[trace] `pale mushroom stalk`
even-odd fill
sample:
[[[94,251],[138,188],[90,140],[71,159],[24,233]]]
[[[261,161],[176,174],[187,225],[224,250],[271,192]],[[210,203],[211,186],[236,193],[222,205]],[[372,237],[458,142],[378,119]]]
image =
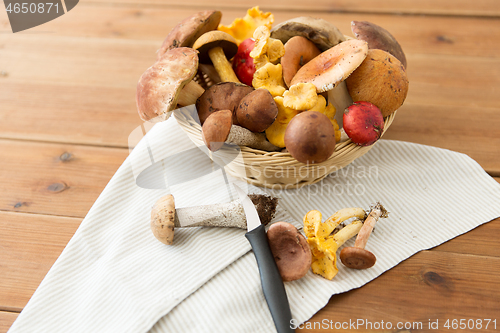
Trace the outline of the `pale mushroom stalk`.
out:
[[[360,269],[364,269],[372,267],[376,261],[375,255],[371,252],[364,249],[368,239],[376,223],[380,217],[387,217],[388,213],[380,203],[377,203],[374,208],[370,212],[357,236],[354,247],[346,247],[341,251],[340,256],[342,263],[349,268]]]
[[[193,80],[188,83],[184,87],[181,91],[177,101],[177,104],[181,106],[185,106],[195,104],[198,98],[204,93],[205,89],[195,81]]]
[[[242,204],[237,200],[227,203],[181,208],[176,209],[175,204],[174,197],[170,194],[160,198],[154,205],[151,212],[151,228],[153,233],[158,240],[163,243],[169,245],[173,244],[174,232],[174,228],[187,227],[229,227],[246,229],[246,219],[244,210]],[[252,194],[249,196],[256,208],[262,223],[267,225],[274,215],[277,203],[277,199],[269,196]]]
[[[261,133],[254,133],[247,129],[237,125],[232,125],[226,142],[261,150],[272,152],[281,150],[281,148],[275,146],[268,141],[266,139],[265,135]]]
[[[208,50],[208,54],[217,72],[220,76],[223,82],[233,82],[240,83],[240,82],[233,70],[231,65],[227,59],[221,46]]]

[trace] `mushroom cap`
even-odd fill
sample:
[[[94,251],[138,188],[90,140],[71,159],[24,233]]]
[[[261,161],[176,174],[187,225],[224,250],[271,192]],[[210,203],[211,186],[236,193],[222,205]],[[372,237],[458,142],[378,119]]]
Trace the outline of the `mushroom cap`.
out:
[[[177,106],[177,100],[183,87],[192,80],[197,72],[198,66],[198,60],[197,51],[190,48],[183,47],[169,50],[154,64],[142,74],[137,85],[136,96],[136,103],[139,115],[142,120],[147,121],[156,117],[160,116],[162,120],[166,120],[168,112],[174,110]]]
[[[198,38],[191,47],[199,51],[199,58],[201,63],[212,63],[208,53],[210,50],[216,47],[221,47],[225,54],[227,59],[231,59],[237,54],[238,46],[235,38],[227,33],[222,31],[214,30],[205,33]]]
[[[199,118],[202,125],[211,113],[222,110],[230,110],[233,114],[233,124],[238,125],[236,111],[242,98],[254,90],[254,88],[240,83],[228,82],[223,82],[211,86],[200,96],[196,102],[196,106]]]
[[[318,93],[327,91],[332,89],[347,78],[363,61],[366,57],[368,52],[368,44],[364,41],[352,39],[341,43],[322,53],[300,68],[289,84],[293,85],[300,82],[307,83],[313,83],[316,87]]]
[[[345,247],[340,253],[340,258],[343,264],[347,267],[354,269],[366,269],[371,267],[375,264],[376,260],[375,255],[371,252],[362,248],[354,247]]]
[[[377,49],[372,49],[368,51],[368,55],[361,65],[346,79],[347,88],[354,102],[361,101],[369,102],[377,106],[385,117],[391,114],[399,108],[403,103],[408,93],[409,83],[405,68],[397,58],[387,52]]]
[[[173,244],[175,221],[175,204],[174,197],[170,194],[159,198],[154,205],[151,212],[151,221],[150,226],[153,233],[156,238],[161,242],[165,244],[169,245]]]
[[[294,36],[288,40],[284,46],[285,50],[285,53],[281,59],[281,63],[283,72],[283,77],[285,84],[289,87],[292,79],[300,68],[321,53],[321,52],[315,44],[308,39],[302,36]]]
[[[221,148],[228,136],[231,129],[232,123],[232,119],[233,115],[230,110],[220,110],[222,111],[217,111],[209,115],[205,121],[202,127],[202,133],[203,139],[209,150],[214,152]]]
[[[270,226],[267,232],[268,241],[279,271],[283,281],[292,281],[302,278],[308,271],[311,265],[312,260],[312,256],[310,248],[304,236],[298,231],[296,227],[289,223],[283,222],[276,222]]]
[[[257,89],[243,97],[237,109],[236,113],[238,122],[241,126],[246,128],[253,132],[264,132],[274,121],[278,114],[278,108],[270,92],[265,89]]]
[[[293,117],[287,126],[284,139],[286,147],[289,152],[297,161],[308,164],[320,163],[326,160],[332,155],[335,150],[336,139],[335,138],[335,130],[330,120],[326,115],[316,111],[304,111]]]
[[[407,65],[406,57],[400,45],[394,37],[385,29],[373,23],[365,21],[351,21],[351,29],[356,38],[367,42],[369,49],[380,49],[389,53],[396,57],[403,65],[406,69]]]
[[[298,17],[282,22],[271,29],[271,37],[281,40],[285,44],[290,39],[295,36],[302,36],[312,41],[321,51],[325,51],[330,48],[346,40],[345,38],[338,28],[329,22],[323,19],[310,17]]]
[[[166,52],[171,49],[179,47],[191,47],[194,41],[206,32],[216,30],[221,20],[222,14],[220,11],[212,10],[205,10],[197,13],[187,18],[182,21],[172,29],[163,42],[157,53],[158,60]]]

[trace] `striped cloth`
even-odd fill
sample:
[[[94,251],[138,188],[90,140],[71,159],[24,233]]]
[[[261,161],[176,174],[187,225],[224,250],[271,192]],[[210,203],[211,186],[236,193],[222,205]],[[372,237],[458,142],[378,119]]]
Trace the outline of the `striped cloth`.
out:
[[[174,193],[177,208],[230,201],[236,197],[231,184],[245,185],[227,175],[213,164],[201,150],[197,149],[171,117],[168,121],[155,125],[137,145],[104,190],[9,332],[135,332],[274,332],[274,326],[262,293],[255,259],[242,229],[197,228],[176,230],[174,246],[166,246],[155,239],[149,228],[151,206],[163,194]],[[276,219],[288,221],[300,227],[303,215],[311,209],[319,209],[325,218],[341,208],[357,206],[367,208],[376,201],[381,201],[390,213],[389,218],[380,221],[366,248],[377,254],[377,264],[371,269],[360,271],[347,270],[341,264],[337,275],[331,282],[309,272],[303,279],[285,283],[295,323],[304,322],[325,305],[332,295],[360,287],[420,250],[431,248],[500,216],[500,185],[487,175],[477,163],[465,155],[441,149],[400,142],[381,140],[364,156],[315,185],[300,189],[277,192],[265,191],[281,198]],[[263,189],[248,186],[247,191],[263,193]],[[135,134],[140,138],[143,131],[139,128]]]

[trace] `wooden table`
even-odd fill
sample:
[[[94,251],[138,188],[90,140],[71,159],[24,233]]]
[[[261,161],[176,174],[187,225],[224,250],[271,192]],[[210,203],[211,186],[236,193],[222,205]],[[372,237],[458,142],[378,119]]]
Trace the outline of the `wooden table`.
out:
[[[0,7],[0,332],[7,331],[63,249],[102,190],[128,154],[128,134],[141,123],[136,111],[135,89],[138,78],[155,60],[155,52],[170,29],[183,18],[207,7],[207,2],[199,0],[86,0],[60,18],[24,32],[12,34],[4,7]],[[464,153],[475,159],[491,177],[500,177],[500,3],[496,0],[460,0],[422,1],[398,0],[316,1],[280,0],[259,2],[214,0],[212,7],[223,11],[223,23],[228,24],[235,18],[243,15],[248,7],[259,4],[264,11],[273,11],[276,23],[302,14],[328,19],[349,35],[351,20],[367,20],[385,27],[399,40],[407,55],[410,84],[409,95],[385,138],[421,143]],[[497,243],[500,236],[500,218],[431,250],[418,253],[360,289],[332,297],[329,304],[311,319],[307,332],[321,332],[319,324],[324,319],[342,323],[362,319],[374,322],[413,323],[439,320],[442,326],[447,319],[495,319],[500,330],[500,248]],[[423,331],[414,326],[409,332]]]

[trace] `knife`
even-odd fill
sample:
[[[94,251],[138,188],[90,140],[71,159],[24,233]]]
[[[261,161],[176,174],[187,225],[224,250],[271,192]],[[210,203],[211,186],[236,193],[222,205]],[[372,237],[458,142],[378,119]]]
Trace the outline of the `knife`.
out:
[[[276,328],[278,333],[295,332],[291,327],[291,312],[284,285],[269,245],[266,232],[265,227],[261,222],[255,207],[250,199],[241,188],[233,184],[241,200],[247,221],[247,232],[245,236],[251,244],[258,265],[263,292],[269,308]]]

